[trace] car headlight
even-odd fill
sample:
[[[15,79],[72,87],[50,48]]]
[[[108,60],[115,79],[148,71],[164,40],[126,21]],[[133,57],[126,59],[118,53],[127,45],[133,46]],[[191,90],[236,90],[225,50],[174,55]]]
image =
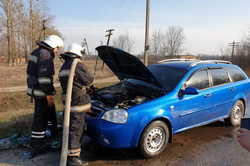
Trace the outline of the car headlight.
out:
[[[114,123],[116,123],[123,124],[127,122],[128,114],[128,112],[126,110],[122,109],[116,109],[112,110],[105,112],[101,119]]]

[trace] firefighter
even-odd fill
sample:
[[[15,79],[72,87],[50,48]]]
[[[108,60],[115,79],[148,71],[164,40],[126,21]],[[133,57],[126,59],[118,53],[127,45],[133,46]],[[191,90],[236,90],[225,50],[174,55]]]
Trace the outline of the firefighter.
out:
[[[81,145],[80,141],[82,136],[85,124],[85,113],[89,111],[91,107],[90,101],[90,97],[86,91],[86,86],[88,86],[92,83],[94,79],[92,75],[88,71],[85,65],[81,62],[76,65],[75,74],[73,80],[72,96],[71,101],[70,117],[69,136],[69,144],[67,166],[78,166],[87,165],[88,163],[80,159]],[[82,58],[83,49],[80,45],[73,43],[69,47],[64,54],[61,54],[61,58],[64,59],[64,63],[61,68],[59,74],[59,80],[61,84],[62,90],[62,95],[64,105],[65,103],[65,97],[67,90],[67,84],[71,66],[74,58]]]
[[[34,99],[34,108],[35,108],[32,127],[31,140],[31,151],[30,157],[34,157],[36,154],[41,153],[46,151],[45,136],[46,138],[46,129],[50,129],[52,137],[57,135],[57,121],[54,101],[55,89],[53,85],[54,65],[54,59],[55,55],[62,46],[63,48],[63,40],[59,37],[55,35],[50,35],[45,40],[37,42],[38,47],[34,50],[28,58],[27,75],[27,86],[28,84],[27,94]]]

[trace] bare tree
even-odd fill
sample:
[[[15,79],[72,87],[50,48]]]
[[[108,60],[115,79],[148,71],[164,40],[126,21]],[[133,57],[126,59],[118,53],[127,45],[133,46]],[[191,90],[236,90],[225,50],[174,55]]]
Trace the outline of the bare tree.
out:
[[[13,20],[14,16],[13,15],[15,8],[14,4],[15,4],[13,0],[0,0],[0,5],[2,12],[3,24],[6,30],[6,35],[8,47],[8,63],[11,64],[11,61],[13,57],[13,50],[12,52],[13,46],[12,42],[13,40]]]
[[[1,38],[0,44],[6,44],[7,48],[6,53],[7,51],[8,62],[10,65],[16,63],[16,60],[25,57],[26,61],[29,53],[35,46],[35,41],[39,40],[52,33],[62,36],[56,29],[53,25],[53,18],[47,14],[48,12],[44,1],[39,1],[29,0],[33,3],[28,8],[28,4],[23,1],[25,0],[0,0],[0,24],[2,37]],[[46,30],[43,25],[45,19],[46,21]],[[6,43],[3,38],[7,41]]]
[[[184,47],[183,47],[184,45],[185,37],[184,33],[183,28],[175,26],[171,26],[167,28],[166,34],[163,43],[163,48],[162,46],[163,52],[169,56],[173,56],[177,55],[183,51]]]
[[[151,44],[151,53],[156,56],[160,55],[160,51],[162,48],[164,36],[160,30],[155,30],[152,35]]]
[[[120,35],[119,34],[118,38],[114,39],[113,42],[113,46],[124,50],[128,52],[132,52],[130,51],[132,50],[134,45],[134,41],[131,38],[128,33]]]

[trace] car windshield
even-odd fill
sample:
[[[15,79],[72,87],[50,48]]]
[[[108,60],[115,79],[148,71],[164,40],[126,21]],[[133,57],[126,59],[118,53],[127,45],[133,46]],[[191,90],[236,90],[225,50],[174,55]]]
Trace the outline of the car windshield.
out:
[[[182,78],[186,72],[186,70],[184,69],[171,67],[163,65],[152,65],[148,67],[148,68],[161,85],[167,90],[169,91],[175,88],[178,83]]]

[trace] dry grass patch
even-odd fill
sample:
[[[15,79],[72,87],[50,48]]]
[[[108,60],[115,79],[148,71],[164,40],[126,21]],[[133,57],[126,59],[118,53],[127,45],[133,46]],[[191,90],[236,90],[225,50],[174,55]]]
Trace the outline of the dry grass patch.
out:
[[[32,125],[33,110],[34,104],[30,102],[30,97],[25,94],[27,93],[23,92],[12,92],[10,93],[0,93],[0,106],[1,104],[0,111],[0,138],[8,136],[13,134],[14,133],[24,133],[28,131],[30,131],[31,123]],[[63,110],[63,106],[60,98],[61,90],[59,87],[57,90],[57,96],[56,94],[55,99],[56,107],[57,111],[61,111]],[[98,83],[97,82],[96,87],[100,88],[112,85],[115,82],[109,82],[107,83]]]

